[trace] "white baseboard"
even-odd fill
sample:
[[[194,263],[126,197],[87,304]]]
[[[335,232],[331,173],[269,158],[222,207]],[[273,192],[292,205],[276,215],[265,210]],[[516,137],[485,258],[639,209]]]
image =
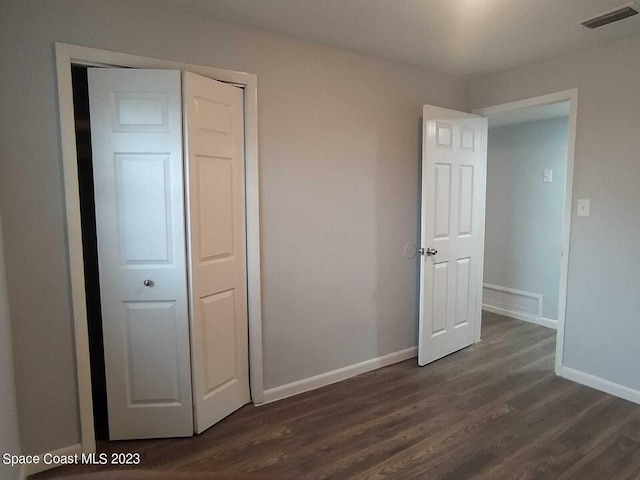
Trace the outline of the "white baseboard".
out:
[[[57,463],[53,464],[45,464],[43,460],[44,455],[49,454],[53,456],[68,456],[77,454],[80,455],[83,451],[81,443],[61,448],[56,450],[38,455],[40,459],[40,463],[34,464],[23,465],[22,468],[21,478],[25,479],[29,476],[60,466],[61,464]]]
[[[262,405],[312,390],[344,380],[354,376],[412,358],[417,356],[417,346],[365,361],[318,375],[267,390],[264,393],[264,402],[259,405]]]
[[[483,283],[483,303],[496,307],[540,317],[542,316],[543,302],[543,295],[537,293],[525,291],[493,284]]]
[[[543,317],[539,317],[531,315],[525,313],[517,312],[493,306],[485,304],[483,304],[482,309],[486,311],[506,316],[520,320],[532,323],[553,329],[557,329],[557,320],[550,319]]]
[[[629,401],[640,404],[640,391],[629,388],[624,386],[584,372],[567,367],[562,367],[561,376],[567,379],[587,386]]]

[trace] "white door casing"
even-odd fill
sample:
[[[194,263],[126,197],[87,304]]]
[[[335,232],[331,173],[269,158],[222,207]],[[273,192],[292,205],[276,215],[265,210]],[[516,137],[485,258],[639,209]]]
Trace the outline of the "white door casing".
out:
[[[120,439],[189,436],[193,434],[185,246],[180,72],[172,70],[149,70],[90,68],[89,86],[99,268],[107,387],[110,439]]]
[[[245,211],[243,108],[242,89],[188,72],[183,72],[183,83],[186,173],[187,177],[188,244],[192,345],[192,355],[195,432],[200,433],[250,401],[249,387]]]
[[[475,115],[426,105],[423,109],[422,212],[421,225],[421,245],[424,250],[421,260],[420,275],[419,348],[418,363],[424,365],[470,345],[478,338],[477,329],[480,325],[484,245],[484,221],[485,209],[487,120]],[[435,249],[437,254],[427,255],[427,249]]]

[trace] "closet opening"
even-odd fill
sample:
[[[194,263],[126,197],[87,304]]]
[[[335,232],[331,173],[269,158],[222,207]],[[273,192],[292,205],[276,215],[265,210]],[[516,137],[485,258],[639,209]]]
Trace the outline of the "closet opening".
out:
[[[84,291],[87,325],[88,359],[91,387],[93,441],[186,437],[201,433],[251,401],[249,374],[249,344],[243,88],[180,69],[137,69],[71,65],[71,75]]]
[[[86,298],[87,320],[90,362],[94,430],[96,441],[107,441],[109,437],[105,367],[98,259],[93,172],[91,134],[91,127],[87,67],[73,64],[71,68],[72,76],[78,179],[82,236],[84,279]]]
[[[262,352],[259,193],[257,125],[257,76],[252,74],[66,44],[56,42],[55,49],[64,181],[65,211],[81,441],[78,448],[88,453],[110,448],[95,441],[186,436],[198,434],[246,403],[264,403]],[[234,282],[233,286],[205,281],[210,273],[194,276],[195,269],[241,258],[247,263],[245,273],[228,276],[219,270],[217,278]],[[242,381],[234,381],[239,370],[224,369],[208,352],[228,359],[233,346],[243,373]],[[219,328],[214,320],[233,321],[245,332],[237,343],[228,340],[239,329]],[[240,383],[243,391],[231,402],[219,395]],[[194,214],[197,207],[209,223],[201,223]],[[205,231],[192,236],[195,221]],[[242,303],[244,320],[234,313]],[[215,224],[215,218],[231,220]],[[200,313],[189,315],[198,305]],[[151,221],[157,228],[146,228]]]

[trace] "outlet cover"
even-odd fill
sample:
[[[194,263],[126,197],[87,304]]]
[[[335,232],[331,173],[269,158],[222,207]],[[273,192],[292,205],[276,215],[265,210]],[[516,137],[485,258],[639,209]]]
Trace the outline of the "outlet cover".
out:
[[[577,203],[577,216],[580,217],[589,217],[590,215],[590,199],[579,199]]]

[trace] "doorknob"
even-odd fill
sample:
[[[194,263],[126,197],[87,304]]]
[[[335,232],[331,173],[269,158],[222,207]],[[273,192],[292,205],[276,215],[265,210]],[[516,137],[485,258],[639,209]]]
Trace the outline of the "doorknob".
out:
[[[438,252],[436,249],[430,248],[429,247],[425,249],[423,248],[421,248],[417,251],[422,255],[433,256],[437,254]]]
[[[145,279],[143,282],[144,286],[148,287],[152,287],[154,283],[153,281],[149,279]]]

